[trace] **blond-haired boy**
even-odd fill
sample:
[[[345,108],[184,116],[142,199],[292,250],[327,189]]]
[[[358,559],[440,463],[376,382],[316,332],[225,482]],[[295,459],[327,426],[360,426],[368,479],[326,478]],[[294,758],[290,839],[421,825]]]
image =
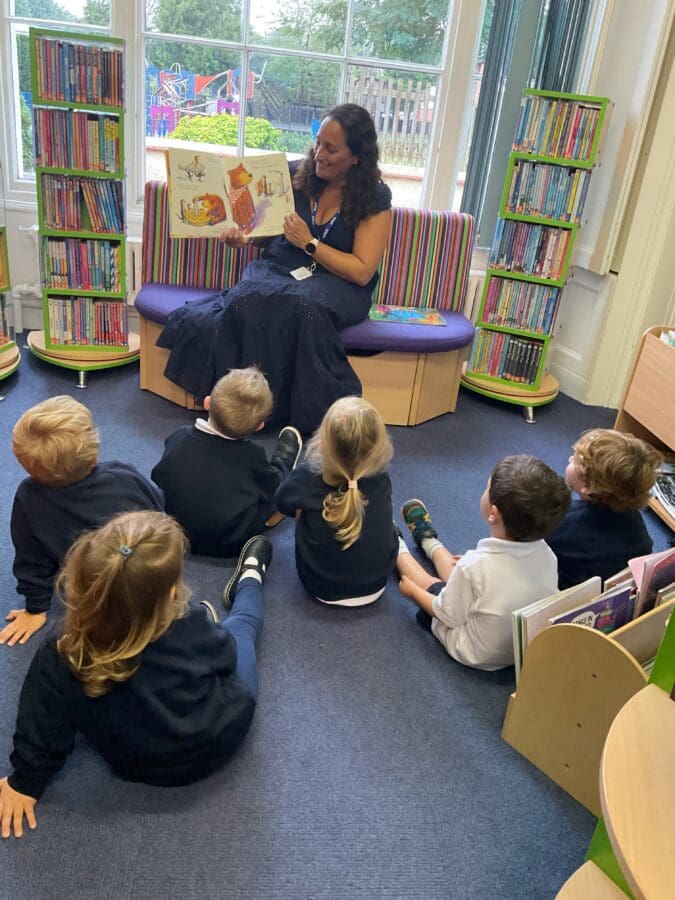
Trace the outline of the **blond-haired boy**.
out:
[[[183,426],[166,438],[163,456],[152,470],[151,477],[164,491],[167,511],[181,523],[189,539],[193,552],[209,556],[230,557],[238,555],[245,542],[262,530],[274,509],[273,496],[277,488],[295,466],[302,448],[302,437],[293,426],[284,427],[279,434],[277,446],[269,462],[262,446],[250,440],[250,436],[262,429],[273,405],[273,397],[265,376],[255,366],[242,369],[232,369],[218,381],[203,403],[209,419],[197,419],[193,426]]]
[[[28,410],[18,420],[13,431],[12,449],[17,459],[29,475],[17,487],[11,515],[11,536],[15,551],[13,571],[17,581],[17,592],[25,596],[25,609],[13,609],[6,617],[8,623],[0,633],[0,644],[24,643],[44,625],[50,604],[55,576],[70,545],[81,532],[100,526],[116,513],[142,509],[163,510],[162,492],[132,466],[118,461],[99,463],[100,439],[89,410],[69,395],[51,397]]]
[[[564,589],[597,575],[604,580],[626,566],[630,558],[650,553],[653,545],[640,511],[647,503],[662,457],[652,446],[635,436],[609,429],[592,429],[582,434],[574,445],[565,474],[567,483],[581,498],[573,502],[563,522],[546,540],[558,559],[559,587]]]

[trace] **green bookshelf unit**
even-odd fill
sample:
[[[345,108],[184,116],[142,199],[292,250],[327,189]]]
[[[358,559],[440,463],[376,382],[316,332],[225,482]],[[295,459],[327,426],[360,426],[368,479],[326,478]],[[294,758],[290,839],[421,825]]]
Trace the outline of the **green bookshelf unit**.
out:
[[[584,205],[606,127],[610,101],[606,98],[527,89],[523,95],[512,151],[510,156],[476,324],[476,334],[462,384],[472,391],[528,408],[528,421],[533,421],[532,407],[551,402],[557,396],[559,384],[549,373],[551,352],[562,293],[573,259],[578,231],[583,222]]]
[[[20,364],[20,352],[14,340],[14,330],[10,322],[7,310],[7,295],[11,289],[6,229],[5,226],[0,226],[0,380],[4,379],[13,373]]]
[[[42,297],[44,331],[29,334],[28,347],[35,355],[52,364],[78,370],[80,387],[86,386],[86,371],[123,365],[139,358],[139,336],[129,332],[126,281],[126,247],[124,138],[124,41],[113,37],[31,27],[29,35]]]

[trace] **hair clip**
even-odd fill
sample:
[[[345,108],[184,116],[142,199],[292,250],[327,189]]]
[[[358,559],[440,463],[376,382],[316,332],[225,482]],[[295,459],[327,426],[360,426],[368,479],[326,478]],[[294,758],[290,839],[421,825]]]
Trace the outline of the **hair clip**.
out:
[[[127,558],[132,554],[133,550],[132,548],[126,545],[120,545],[118,549],[121,555]]]
[[[357,490],[358,488],[358,482],[355,478],[354,480],[348,480],[348,489],[353,490]]]

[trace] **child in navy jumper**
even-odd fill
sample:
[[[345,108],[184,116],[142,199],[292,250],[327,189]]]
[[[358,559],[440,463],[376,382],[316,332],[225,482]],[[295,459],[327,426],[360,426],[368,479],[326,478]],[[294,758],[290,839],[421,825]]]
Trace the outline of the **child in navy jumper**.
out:
[[[25,609],[12,609],[6,617],[9,623],[0,632],[0,644],[24,643],[45,624],[52,596],[54,579],[68,548],[80,532],[97,527],[119,512],[143,509],[163,510],[163,493],[131,465],[115,461],[99,463],[99,436],[88,409],[70,396],[62,395],[41,402],[23,414],[13,429],[13,452],[30,477],[21,482],[16,492],[11,517],[11,536],[15,550],[13,571],[17,581],[17,592],[25,596]]]
[[[359,397],[345,397],[331,405],[308,448],[307,459],[281,485],[274,498],[278,509],[287,515],[296,515],[295,554],[299,578],[308,592],[322,602],[345,606],[361,606],[374,602],[383,592],[396,560],[397,540],[392,521],[391,482],[385,468],[394,453],[382,420],[370,403]]]
[[[224,599],[233,608],[222,626],[211,604],[189,605],[181,574],[186,538],[175,520],[161,512],[141,511],[121,514],[96,531],[81,536],[70,549],[57,582],[57,593],[67,607],[62,623],[39,648],[28,671],[20,697],[10,775],[0,781],[0,821],[3,838],[22,835],[24,815],[31,829],[36,827],[34,807],[52,777],[59,771],[72,750],[78,730],[120,778],[160,786],[187,785],[218,769],[242,741],[252,721],[257,695],[256,639],[263,624],[262,586],[272,555],[271,544],[263,537],[254,537],[246,544]]]
[[[640,509],[646,505],[662,459],[661,455],[648,444],[635,436],[608,429],[593,429],[584,433],[575,444],[565,474],[567,483],[581,498],[573,502],[563,522],[546,540],[558,559],[559,589],[565,589],[598,575],[604,580],[627,566],[629,559],[650,553],[653,545],[645,525]]]
[[[266,377],[254,366],[244,369],[233,369],[219,380],[203,402],[209,419],[198,419],[193,426],[181,427],[166,439],[163,456],[152,470],[151,477],[164,490],[166,511],[177,518],[187,534],[193,553],[224,558],[236,556],[247,539],[261,531],[274,511],[273,497],[275,490],[295,465],[302,448],[301,435],[290,425],[281,430],[275,450],[269,462],[262,446],[247,438],[262,429],[273,405],[273,398]]]

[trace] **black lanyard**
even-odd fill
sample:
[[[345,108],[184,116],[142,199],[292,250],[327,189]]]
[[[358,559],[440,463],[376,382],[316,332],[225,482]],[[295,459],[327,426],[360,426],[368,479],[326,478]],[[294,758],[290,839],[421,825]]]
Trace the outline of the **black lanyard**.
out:
[[[316,236],[318,236],[321,241],[324,242],[327,235],[330,231],[340,214],[340,210],[338,210],[324,226],[318,226],[316,222],[316,216],[318,208],[319,196],[318,193],[315,197],[311,210],[312,233]],[[323,228],[323,233],[320,235],[317,234],[318,229]]]

